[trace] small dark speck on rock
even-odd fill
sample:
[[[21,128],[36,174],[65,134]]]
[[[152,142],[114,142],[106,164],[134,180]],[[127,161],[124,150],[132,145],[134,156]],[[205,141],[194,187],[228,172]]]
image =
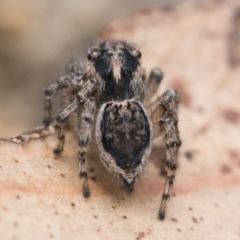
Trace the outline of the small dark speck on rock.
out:
[[[96,182],[96,178],[97,177],[94,176],[90,177],[90,179]]]
[[[180,232],[181,232],[181,229],[178,228],[177,230]]]
[[[194,223],[198,223],[198,220],[194,217],[192,217],[192,219]]]
[[[20,199],[20,196],[18,195],[15,197],[18,199]]]
[[[228,151],[229,155],[231,158],[232,159],[240,159],[240,157],[238,151],[234,149],[235,150],[230,150]]]
[[[61,175],[60,173],[61,177],[63,177],[64,179],[65,175],[61,173]]]
[[[224,164],[221,166],[221,172],[224,174],[230,173],[232,171],[230,167],[228,165]]]
[[[75,203],[73,201],[71,204],[72,208],[76,207],[75,206]]]
[[[50,238],[54,238],[54,235],[50,233],[49,236]]]
[[[14,222],[13,225],[14,227],[18,227],[18,223],[16,222]]]
[[[124,219],[127,219],[127,216],[125,215],[121,217]]]
[[[240,113],[236,111],[231,109],[226,109],[228,110],[223,111],[223,116],[225,120],[229,122],[234,123],[236,124],[238,121],[240,117]]]
[[[178,222],[178,220],[174,218],[171,218],[171,221],[176,222]]]
[[[19,163],[19,161],[15,158],[13,158],[13,160],[14,162]]]
[[[187,159],[189,160],[193,160],[193,156],[194,158],[193,153],[194,152],[188,151],[186,151],[184,154]]]
[[[138,237],[137,235],[136,240],[140,240],[145,237],[145,233],[143,232],[139,232]]]
[[[189,211],[192,211],[193,210],[192,207],[189,207]]]

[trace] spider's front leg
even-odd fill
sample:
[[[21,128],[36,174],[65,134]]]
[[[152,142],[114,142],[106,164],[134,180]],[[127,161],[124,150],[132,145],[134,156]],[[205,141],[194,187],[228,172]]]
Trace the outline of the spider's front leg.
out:
[[[52,84],[47,88],[45,89],[44,94],[44,115],[43,122],[44,126],[47,126],[51,124],[52,118],[51,112],[52,108],[51,100],[54,98],[64,90],[70,88],[76,88],[80,89],[82,87],[83,83],[82,79],[83,73],[83,67],[80,63],[76,62],[72,62],[68,67],[70,71],[70,75],[65,76],[61,77],[58,81]]]
[[[89,145],[91,141],[92,133],[92,124],[94,119],[94,115],[96,110],[96,99],[92,97],[91,97],[85,102],[83,110],[81,115],[79,111],[78,120],[78,154],[79,172],[79,176],[82,181],[83,192],[83,196],[87,199],[90,195],[90,191],[88,183],[87,170],[87,150]]]
[[[66,108],[63,111],[56,119],[56,123],[55,127],[57,132],[58,139],[59,141],[57,147],[54,151],[55,154],[60,154],[63,150],[65,142],[65,126],[69,118],[70,114],[76,110],[76,109],[80,107],[81,109],[81,106],[79,106],[79,103],[77,99],[76,99]]]
[[[175,178],[176,170],[178,166],[178,151],[181,144],[181,140],[179,135],[178,124],[178,116],[177,109],[179,101],[179,95],[177,91],[173,90],[168,90],[160,97],[158,105],[158,109],[160,114],[160,119],[158,120],[160,128],[164,133],[164,139],[166,146],[167,151],[167,155],[166,160],[164,164],[164,168],[166,172],[166,180],[163,193],[160,207],[158,215],[159,219],[163,220],[165,217],[167,202],[170,198],[171,191],[173,187],[173,183]]]
[[[96,79],[91,79],[93,80],[88,80],[80,90],[77,95],[76,99],[64,109],[62,113],[56,118],[56,128],[59,141],[57,148],[54,151],[55,154],[58,154],[62,152],[64,147],[65,139],[65,128],[64,128],[68,120],[71,113],[72,113],[78,108],[80,113],[82,106],[86,103],[88,96],[92,94],[97,87],[97,83]]]
[[[71,77],[69,76],[66,76],[62,77],[56,82],[50,85],[44,92],[44,117],[43,122],[44,126],[47,126],[51,124],[52,118],[51,112],[52,108],[51,100],[57,96],[59,94],[65,89],[71,86]]]
[[[66,108],[64,110],[56,119],[56,126],[59,142],[57,147],[54,151],[55,154],[59,154],[63,151],[65,140],[65,134],[64,127],[68,120],[71,113],[78,109],[78,138],[79,138],[78,142],[79,150],[78,148],[79,170],[79,175],[82,180],[83,188],[83,194],[86,198],[90,196],[90,191],[88,185],[86,164],[87,160],[86,153],[87,155],[87,149],[91,140],[91,129],[95,111],[96,107],[96,101],[94,97],[90,97],[97,88],[98,84],[96,79],[89,79],[84,85],[78,93],[76,99]]]

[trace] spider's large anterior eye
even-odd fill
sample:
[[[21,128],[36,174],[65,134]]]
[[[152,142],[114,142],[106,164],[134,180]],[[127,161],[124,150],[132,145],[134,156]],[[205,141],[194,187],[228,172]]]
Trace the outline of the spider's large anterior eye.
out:
[[[91,61],[92,59],[92,54],[90,52],[87,56],[88,60]]]
[[[141,52],[139,51],[134,49],[131,53],[132,55],[138,58],[141,58]]]
[[[88,53],[88,60],[90,61],[97,58],[99,56],[99,52],[96,50],[93,51]]]

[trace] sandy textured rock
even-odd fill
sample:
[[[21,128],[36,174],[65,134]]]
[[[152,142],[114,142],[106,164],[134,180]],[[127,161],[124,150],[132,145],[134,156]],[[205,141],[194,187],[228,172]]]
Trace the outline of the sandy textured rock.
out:
[[[88,165],[92,195],[87,201],[81,197],[81,185],[77,176],[77,150],[76,136],[68,131],[65,151],[61,156],[55,157],[52,151],[57,142],[54,134],[39,140],[31,140],[22,145],[0,139],[1,156],[0,165],[0,239],[146,239],[227,239],[240,239],[240,233],[240,112],[239,108],[240,96],[240,68],[238,51],[239,47],[239,18],[236,1],[217,1],[195,5],[185,4],[172,9],[160,9],[144,11],[111,23],[102,30],[101,39],[119,38],[138,43],[142,49],[144,61],[148,70],[154,66],[160,66],[166,75],[158,94],[171,87],[178,88],[183,97],[180,109],[180,129],[183,142],[179,157],[180,166],[175,183],[174,194],[169,204],[166,220],[162,222],[156,219],[164,180],[159,174],[159,166],[163,149],[157,145],[153,150],[149,163],[142,177],[136,184],[134,192],[130,195],[124,192],[121,182],[111,176],[102,166],[94,149],[89,152],[89,161]]]

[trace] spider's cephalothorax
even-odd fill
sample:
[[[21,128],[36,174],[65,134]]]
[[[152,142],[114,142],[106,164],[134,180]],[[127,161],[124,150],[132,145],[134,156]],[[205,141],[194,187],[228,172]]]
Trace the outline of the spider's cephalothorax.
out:
[[[59,142],[57,148],[53,151],[56,155],[63,151],[65,140],[64,126],[73,112],[77,119],[78,137],[78,149],[79,175],[82,181],[83,191],[84,197],[90,197],[90,192],[87,174],[87,150],[92,138],[92,129],[95,129],[97,147],[102,161],[106,168],[117,176],[123,179],[124,186],[127,191],[133,191],[135,178],[140,175],[145,165],[151,150],[153,131],[151,122],[143,105],[143,100],[146,90],[146,96],[151,96],[157,89],[163,77],[161,70],[157,67],[152,70],[147,83],[145,81],[145,69],[142,64],[140,51],[133,46],[123,41],[115,41],[111,40],[102,42],[90,48],[88,54],[88,61],[86,65],[76,62],[69,64],[70,73],[66,76],[61,78],[55,83],[49,86],[45,91],[44,107],[45,111],[44,124],[47,126],[51,121],[51,99],[64,90],[67,90],[69,105],[57,117],[55,121]],[[177,107],[179,100],[179,94],[174,90],[168,90],[159,97],[157,103],[151,115],[157,116],[156,124],[158,124],[157,131],[164,134],[164,138],[166,145],[167,157],[162,169],[166,175],[166,181],[158,216],[161,220],[165,218],[166,204],[169,198],[175,176],[175,172],[177,168],[177,155],[181,142],[177,126],[178,122]],[[97,114],[96,127],[93,127],[94,119]]]
[[[130,45],[122,41],[105,41],[91,48],[88,53],[88,57],[89,61],[87,65],[86,74],[86,79],[92,78],[96,78],[99,85],[99,90],[97,96],[99,103],[102,103],[114,100],[118,101],[122,101],[126,99],[139,98],[143,99],[144,90],[145,74],[145,70],[141,63],[141,53],[137,49]]]

